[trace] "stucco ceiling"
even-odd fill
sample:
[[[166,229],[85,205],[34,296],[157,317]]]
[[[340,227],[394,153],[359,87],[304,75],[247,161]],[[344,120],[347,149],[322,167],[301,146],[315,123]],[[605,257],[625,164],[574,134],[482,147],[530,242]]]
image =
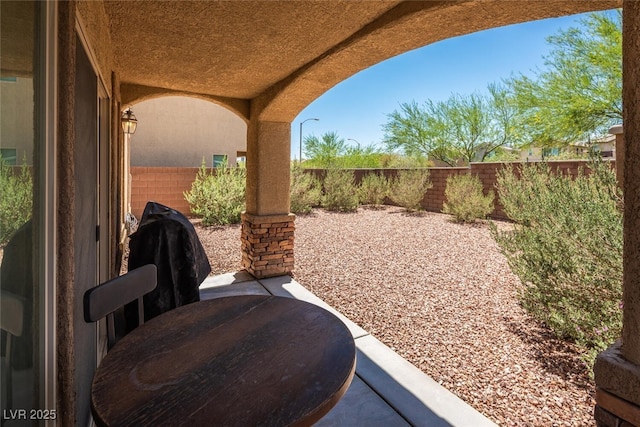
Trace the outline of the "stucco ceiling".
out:
[[[109,17],[113,40],[118,51],[116,66],[124,81],[133,83],[213,94],[226,97],[250,99],[258,95],[274,83],[283,79],[312,59],[319,56],[395,5],[396,1],[373,1],[366,4],[342,1],[278,2],[231,1],[219,2],[107,2],[105,6]],[[128,45],[136,48],[121,51],[119,47]]]
[[[439,40],[488,28],[525,21],[621,6],[621,0],[477,0],[408,2],[392,1],[321,1],[108,1],[104,3],[115,53],[115,67],[122,83],[243,100],[253,100],[263,110],[269,110],[274,118],[292,118],[313,99],[344,79],[367,67],[398,54]]]

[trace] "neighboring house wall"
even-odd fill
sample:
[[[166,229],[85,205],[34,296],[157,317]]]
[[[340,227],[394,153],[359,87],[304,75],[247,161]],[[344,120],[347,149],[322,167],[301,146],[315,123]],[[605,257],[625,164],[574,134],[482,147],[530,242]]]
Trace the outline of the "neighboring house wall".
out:
[[[520,158],[524,161],[538,161],[542,159],[542,149],[538,147],[528,147],[530,148],[525,148],[521,149],[520,154]]]
[[[213,167],[213,156],[227,156],[230,165],[236,165],[236,158],[246,152],[246,143],[247,127],[245,122],[234,113],[216,104],[196,98],[169,96],[144,101],[134,105],[132,109],[138,121],[137,129],[131,140],[131,166],[158,167],[199,167],[204,157],[207,167]]]
[[[615,135],[608,135],[600,140],[594,141],[593,145],[595,150],[601,153],[603,157],[608,158],[615,158],[616,152],[616,140]]]
[[[2,100],[0,114],[0,152],[9,164],[20,165],[25,161],[29,165],[33,165],[33,143],[34,139],[33,122],[34,113],[33,108],[33,79],[16,77],[5,77],[0,80],[0,96]]]
[[[534,147],[524,148],[520,150],[520,158],[524,161],[539,161],[550,156],[555,156],[566,153],[574,154],[578,158],[588,156],[590,146],[595,151],[601,153],[602,157],[608,159],[615,159],[616,150],[615,149],[615,135],[606,135],[605,137],[585,143],[580,143],[572,144],[566,147],[560,148],[551,148],[543,149],[539,147]]]

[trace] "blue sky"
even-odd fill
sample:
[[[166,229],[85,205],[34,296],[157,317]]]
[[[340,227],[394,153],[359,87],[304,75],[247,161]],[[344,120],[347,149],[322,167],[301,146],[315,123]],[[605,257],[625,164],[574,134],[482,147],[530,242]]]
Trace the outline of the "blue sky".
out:
[[[314,134],[318,136],[334,130],[345,140],[356,139],[362,146],[380,144],[383,138],[382,126],[386,123],[388,114],[399,108],[399,104],[414,100],[421,104],[428,99],[438,101],[447,99],[452,93],[467,94],[475,92],[485,92],[488,84],[516,74],[532,75],[534,70],[544,66],[544,58],[551,50],[545,39],[563,29],[578,26],[583,14],[530,22],[493,29],[441,41],[392,58],[362,71],[335,86],[306,107],[292,122],[291,139],[291,158],[299,157],[300,122],[309,118],[318,118],[320,121],[306,121],[303,126],[303,137]],[[346,142],[355,145],[354,141]]]

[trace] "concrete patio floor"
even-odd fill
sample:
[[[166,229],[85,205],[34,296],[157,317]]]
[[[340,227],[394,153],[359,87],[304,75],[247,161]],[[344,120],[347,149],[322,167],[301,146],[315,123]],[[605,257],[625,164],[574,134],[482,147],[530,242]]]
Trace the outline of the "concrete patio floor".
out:
[[[313,303],[330,311],[343,321],[354,337],[357,351],[356,374],[348,391],[340,401],[328,414],[314,425],[319,426],[439,426],[467,426],[471,427],[496,426],[492,422],[367,332],[331,307],[289,276],[282,276],[258,280],[245,271],[206,278],[200,287],[201,300],[226,296],[250,294],[272,295],[293,298]]]

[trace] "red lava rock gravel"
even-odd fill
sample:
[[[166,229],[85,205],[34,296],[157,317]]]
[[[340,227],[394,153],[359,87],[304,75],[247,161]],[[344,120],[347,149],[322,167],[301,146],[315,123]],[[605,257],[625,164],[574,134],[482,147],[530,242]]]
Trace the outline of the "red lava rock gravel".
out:
[[[436,213],[409,214],[397,207],[385,207],[380,209],[360,208],[357,213],[334,213],[318,210],[296,219],[294,277],[299,282],[493,421],[503,426],[572,426],[593,425],[594,386],[574,346],[556,339],[549,330],[532,319],[518,303],[516,296],[519,280],[511,271],[491,236],[487,223],[464,225],[451,222],[449,216]],[[240,225],[202,228],[195,220],[196,229],[209,257],[214,275],[240,269]]]

